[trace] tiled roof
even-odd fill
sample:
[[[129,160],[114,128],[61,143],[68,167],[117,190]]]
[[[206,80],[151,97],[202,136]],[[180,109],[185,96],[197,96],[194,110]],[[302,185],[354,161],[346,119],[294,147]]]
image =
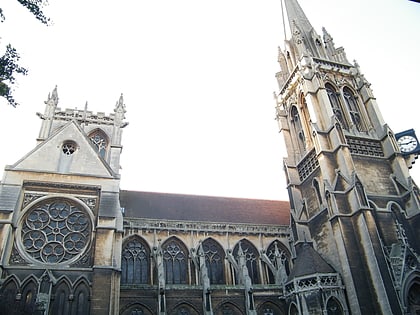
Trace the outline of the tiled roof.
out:
[[[120,193],[120,199],[121,205],[124,209],[124,216],[126,217],[191,221],[242,223],[264,224],[277,225],[289,225],[289,216],[290,206],[288,201],[250,199],[219,197],[162,193],[132,191],[122,190]]]

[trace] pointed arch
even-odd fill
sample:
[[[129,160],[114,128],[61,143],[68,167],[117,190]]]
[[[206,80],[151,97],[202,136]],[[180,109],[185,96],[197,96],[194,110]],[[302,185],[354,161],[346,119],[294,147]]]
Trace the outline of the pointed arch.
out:
[[[70,303],[69,299],[71,292],[71,282],[66,277],[62,277],[52,289],[52,293],[54,297],[50,306],[50,314],[69,314],[70,310]]]
[[[275,268],[280,271],[281,280],[286,281],[287,277],[290,272],[290,263],[291,255],[288,249],[283,243],[278,240],[274,240],[267,248],[266,253],[267,256]],[[267,279],[269,284],[276,284],[276,278],[271,269],[266,267]]]
[[[89,283],[86,278],[82,277],[75,282],[74,287],[73,293],[74,299],[72,302],[71,307],[71,314],[89,314],[90,310],[90,295],[91,297]]]
[[[22,284],[22,288],[21,293],[20,302],[18,306],[19,311],[23,314],[31,314],[35,311],[35,307],[36,297],[38,287],[38,283],[37,279],[33,276],[31,274]]]
[[[18,295],[20,292],[20,288],[19,281],[13,274],[11,277],[7,278],[7,279],[3,284],[1,287],[0,294],[0,310],[4,310],[4,314],[13,314],[16,308],[16,302],[18,299]]]
[[[348,130],[349,126],[346,117],[345,111],[343,107],[343,105],[340,99],[340,94],[338,93],[336,88],[330,83],[326,83],[325,86],[326,91],[332,108],[333,112],[340,124],[343,129]]]
[[[101,129],[97,128],[92,131],[88,134],[88,137],[92,143],[95,147],[99,155],[103,158],[105,158],[108,150],[109,144],[110,143],[109,138],[105,132]]]
[[[146,241],[141,237],[136,235],[129,238],[123,242],[121,260],[121,284],[149,284],[151,279],[150,274],[150,249]]]
[[[206,266],[208,271],[208,275],[211,284],[225,284],[225,270],[224,265],[225,257],[225,253],[222,247],[218,242],[211,238],[207,238],[202,242],[202,246],[205,257]]]
[[[177,237],[173,236],[166,240],[162,245],[163,262],[164,266],[165,274],[165,279],[167,284],[189,284],[189,271],[188,266],[189,264],[187,247]]]
[[[258,307],[257,312],[258,315],[282,315],[285,313],[280,309],[281,308],[272,302],[264,302],[263,304]]]
[[[319,182],[317,178],[314,178],[312,182],[312,188],[314,189],[317,201],[318,202],[318,206],[321,207],[323,203],[322,194],[321,195],[321,190]]]
[[[420,273],[418,272],[414,272],[408,276],[404,288],[403,295],[404,303],[408,311],[408,314],[418,314],[420,311]]]
[[[329,315],[344,315],[344,312],[343,307],[338,299],[332,296],[332,297],[329,298],[326,304],[326,314]]]
[[[357,130],[361,132],[365,132],[366,130],[366,124],[365,124],[363,116],[360,109],[360,106],[355,96],[355,94],[349,87],[345,86],[343,89],[343,96],[353,124],[356,128]]]
[[[238,306],[230,302],[227,302],[223,303],[216,308],[215,315],[242,315],[244,314]]]
[[[151,311],[150,308],[145,305],[141,303],[136,303],[138,302],[134,303],[131,303],[120,309],[120,314],[123,315],[152,315],[155,313]]]
[[[305,145],[306,141],[304,132],[303,130],[301,118],[298,109],[296,105],[292,105],[290,110],[290,114],[291,128],[295,137],[297,142],[298,149],[302,154],[305,150]]]
[[[311,119],[306,99],[304,93],[301,92],[299,98],[299,103],[301,110],[301,120],[303,125],[302,128],[304,133],[305,139],[304,147],[306,149],[310,148],[313,142],[312,143]],[[313,118],[316,119],[316,117]]]
[[[291,303],[290,305],[288,314],[291,315],[299,315],[299,312],[297,307],[295,303]]]
[[[248,270],[248,274],[253,284],[261,284],[261,278],[259,272],[259,255],[258,251],[254,245],[250,241],[246,239],[242,239],[242,240],[238,242],[235,246],[233,250],[233,255],[239,263],[239,259],[240,249],[241,249],[244,255],[245,259],[245,263]]]
[[[194,306],[189,303],[185,302],[181,302],[173,308],[173,310],[168,314],[173,315],[198,315],[202,312],[200,312],[193,307]]]

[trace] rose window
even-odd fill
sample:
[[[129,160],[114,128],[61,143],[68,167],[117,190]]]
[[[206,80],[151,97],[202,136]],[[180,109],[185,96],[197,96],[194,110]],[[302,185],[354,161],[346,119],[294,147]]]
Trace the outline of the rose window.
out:
[[[50,199],[43,202],[30,209],[25,215],[22,221],[22,225],[20,235],[24,251],[35,260],[45,263],[62,263],[71,260],[84,252],[89,245],[92,228],[91,220],[85,209],[73,201],[58,199]]]

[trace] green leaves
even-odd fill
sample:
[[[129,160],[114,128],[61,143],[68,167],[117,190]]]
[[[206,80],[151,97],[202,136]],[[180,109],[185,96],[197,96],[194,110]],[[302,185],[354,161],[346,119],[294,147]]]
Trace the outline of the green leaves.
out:
[[[46,17],[42,11],[43,7],[47,5],[48,3],[47,1],[43,0],[17,0],[20,4],[27,8],[35,17],[37,19],[44,24],[48,25],[50,21],[50,18]]]
[[[15,75],[18,74],[27,75],[28,70],[18,64],[20,57],[15,48],[14,48],[8,43],[5,54],[0,59],[0,96],[6,98],[10,105],[15,107],[19,104],[14,100],[12,86],[14,85],[16,80]],[[25,7],[34,15],[37,20],[48,26],[51,21],[43,12],[43,7],[48,4],[47,0],[17,0],[21,5]],[[5,16],[1,7],[0,10],[0,22],[4,22]]]
[[[18,103],[14,99],[12,93],[12,87],[15,83],[15,74],[19,74],[26,75],[28,72],[28,70],[18,64],[20,57],[15,48],[14,49],[9,43],[6,48],[6,52],[0,59],[0,96],[4,97],[8,100],[9,104],[15,107]]]

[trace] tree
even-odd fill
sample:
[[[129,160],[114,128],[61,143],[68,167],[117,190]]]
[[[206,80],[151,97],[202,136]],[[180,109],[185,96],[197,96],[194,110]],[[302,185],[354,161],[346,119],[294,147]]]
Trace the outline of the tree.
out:
[[[15,100],[13,94],[13,86],[16,80],[15,75],[18,74],[27,75],[28,70],[18,64],[20,57],[16,49],[9,44],[6,47],[6,51],[0,59],[0,96],[6,98],[10,105],[17,106],[18,104]],[[50,20],[43,12],[43,7],[47,5],[47,0],[17,0],[20,4],[29,10],[34,16],[38,20],[45,25],[49,25]],[[4,11],[0,7],[0,22],[4,22],[5,18]]]

